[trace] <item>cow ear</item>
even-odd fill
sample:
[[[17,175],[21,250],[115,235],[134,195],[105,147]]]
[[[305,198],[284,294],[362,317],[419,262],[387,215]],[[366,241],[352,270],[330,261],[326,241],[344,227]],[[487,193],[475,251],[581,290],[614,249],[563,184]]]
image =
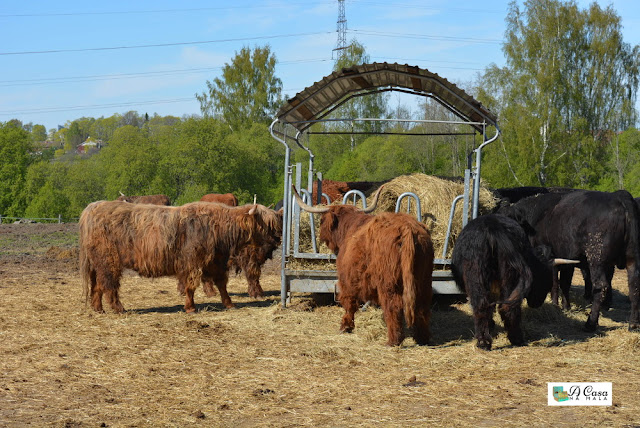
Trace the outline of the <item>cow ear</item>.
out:
[[[338,227],[338,218],[333,211],[329,211],[331,228],[334,229]]]

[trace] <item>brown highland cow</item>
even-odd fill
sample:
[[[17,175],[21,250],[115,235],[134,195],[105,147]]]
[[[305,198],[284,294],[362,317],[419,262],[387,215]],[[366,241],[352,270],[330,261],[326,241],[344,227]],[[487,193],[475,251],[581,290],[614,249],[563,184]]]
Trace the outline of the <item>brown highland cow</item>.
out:
[[[193,293],[203,280],[216,283],[225,307],[233,306],[226,289],[229,257],[237,254],[247,245],[261,246],[282,227],[282,212],[276,212],[261,205],[248,205],[236,207],[200,202],[191,203],[178,207],[171,207],[133,204],[117,201],[100,201],[89,204],[82,213],[79,224],[80,268],[86,296],[94,310],[103,312],[102,297],[104,293],[114,311],[121,312],[125,311],[119,299],[120,278],[124,269],[132,269],[144,277],[175,276],[184,287],[186,296],[185,312],[195,312]]]
[[[375,193],[373,205],[366,210],[361,210],[351,205],[334,205],[322,207],[313,207],[304,203],[298,194],[294,192],[298,203],[306,211],[322,213],[320,237],[337,256],[338,298],[345,311],[341,325],[341,331],[350,332],[354,329],[354,316],[359,304],[369,301],[382,307],[388,335],[388,345],[400,345],[404,339],[403,317],[409,327],[413,326],[413,339],[420,345],[428,344],[430,336],[429,327],[432,292],[432,276],[434,255],[432,242],[427,228],[413,217],[403,213],[382,213],[376,216],[367,215],[376,207],[381,188]]]

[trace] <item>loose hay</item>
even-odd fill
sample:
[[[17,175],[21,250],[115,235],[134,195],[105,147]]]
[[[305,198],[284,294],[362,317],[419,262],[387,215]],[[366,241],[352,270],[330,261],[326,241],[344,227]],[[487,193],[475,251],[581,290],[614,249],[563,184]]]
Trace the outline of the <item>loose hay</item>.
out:
[[[490,352],[476,350],[470,306],[465,303],[443,305],[435,298],[431,325],[433,344],[423,347],[415,346],[410,338],[397,348],[385,347],[386,331],[379,307],[356,313],[354,333],[341,335],[338,331],[343,310],[335,304],[320,305],[294,297],[292,308],[283,309],[279,302],[279,259],[267,268],[261,281],[267,296],[263,301],[247,297],[244,277],[231,277],[228,290],[239,309],[223,310],[218,297],[207,299],[199,288],[199,313],[187,315],[182,310],[183,299],[176,293],[176,281],[170,278],[146,279],[128,273],[123,280],[122,300],[131,311],[123,315],[94,313],[84,305],[79,274],[66,263],[44,255],[49,243],[36,256],[1,256],[0,266],[0,426],[100,427],[213,426],[261,427],[304,426],[394,427],[415,426],[637,426],[640,422],[640,378],[636,375],[640,333],[626,331],[629,308],[624,271],[615,272],[613,309],[602,316],[600,333],[590,335],[571,325],[584,323],[586,307],[578,305],[567,314],[546,303],[539,314],[537,309],[525,309],[523,323],[529,346],[511,347],[497,315],[495,349]],[[552,409],[547,406],[547,382],[613,382],[613,406]],[[572,293],[582,294],[581,276],[576,274]],[[2,228],[0,242],[7,236]]]

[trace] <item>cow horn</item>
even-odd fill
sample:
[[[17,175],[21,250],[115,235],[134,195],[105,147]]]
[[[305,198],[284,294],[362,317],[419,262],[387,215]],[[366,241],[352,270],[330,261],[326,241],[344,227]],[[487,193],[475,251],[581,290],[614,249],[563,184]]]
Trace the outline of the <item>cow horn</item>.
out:
[[[124,197],[127,197],[120,191],[119,190],[119,194]]]
[[[559,258],[554,258],[553,261],[553,265],[555,266],[559,265],[574,264],[579,264],[580,262],[579,260],[575,260]]]
[[[257,199],[257,194],[254,194],[254,199],[253,204],[256,205]]]
[[[299,206],[304,210],[308,212],[315,213],[324,213],[329,211],[329,207],[328,206],[322,207],[315,207],[305,204],[302,199],[298,193],[295,187],[296,186],[292,186],[295,199]]]
[[[377,205],[380,194],[384,186],[384,185],[379,187],[379,188],[376,192],[373,197],[372,205],[371,206],[367,208],[362,210],[362,212],[366,213],[370,213],[374,211]]]

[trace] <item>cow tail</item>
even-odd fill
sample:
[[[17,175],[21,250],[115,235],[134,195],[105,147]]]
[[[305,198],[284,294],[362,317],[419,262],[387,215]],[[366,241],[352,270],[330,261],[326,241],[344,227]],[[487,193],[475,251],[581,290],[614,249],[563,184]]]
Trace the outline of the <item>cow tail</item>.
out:
[[[403,239],[401,249],[401,255],[400,260],[402,273],[403,293],[403,310],[406,323],[408,327],[413,326],[415,319],[415,313],[417,294],[417,287],[415,275],[415,265],[416,261],[415,252],[416,254],[414,237],[410,230],[403,231]]]
[[[621,198],[625,211],[625,216],[626,226],[625,224],[626,237],[628,248],[635,250],[636,254],[640,245],[639,241],[640,239],[640,215],[638,207],[630,193],[626,192],[625,197]]]
[[[79,269],[82,280],[84,298],[88,302],[90,291],[90,286],[91,264],[86,249],[89,230],[88,230],[90,218],[89,212],[92,208],[92,204],[83,211],[83,212],[79,220]]]

